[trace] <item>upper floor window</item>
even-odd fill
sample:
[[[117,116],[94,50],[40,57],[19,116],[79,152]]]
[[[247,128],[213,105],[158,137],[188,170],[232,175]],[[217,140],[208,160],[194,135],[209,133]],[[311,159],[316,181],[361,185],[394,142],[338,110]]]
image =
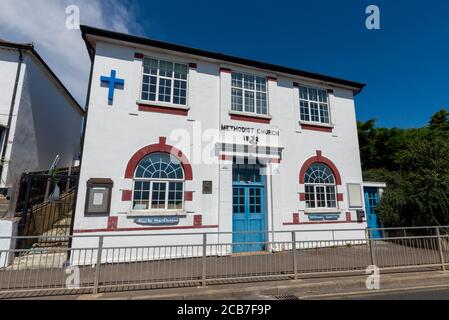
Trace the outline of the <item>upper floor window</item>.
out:
[[[145,58],[143,62],[143,75],[141,99],[145,101],[160,102],[186,106],[187,104],[187,83],[188,67],[187,65],[149,58]]]
[[[336,180],[334,174],[328,166],[320,163],[314,163],[307,171],[305,177],[306,205],[307,209],[314,208],[337,208],[336,185]]]
[[[313,122],[321,124],[330,124],[329,105],[327,92],[324,90],[313,88],[301,86],[299,87],[300,99],[300,113],[301,121],[309,122]]]
[[[232,72],[232,110],[242,112],[263,115],[268,115],[267,88],[267,82],[266,78],[240,73]]]
[[[182,210],[184,197],[184,182],[185,178],[182,165],[179,160],[170,154],[162,153],[154,153],[147,156],[141,161],[137,167],[134,178],[133,205],[133,210],[142,210],[146,211],[163,210]]]

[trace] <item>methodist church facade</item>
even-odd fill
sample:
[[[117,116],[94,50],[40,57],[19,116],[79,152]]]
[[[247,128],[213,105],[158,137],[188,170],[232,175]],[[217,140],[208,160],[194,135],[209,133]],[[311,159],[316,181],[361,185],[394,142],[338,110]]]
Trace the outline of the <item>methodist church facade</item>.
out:
[[[364,229],[367,225],[364,210],[363,183],[356,123],[354,96],[362,92],[363,84],[285,67],[83,26],[82,33],[92,61],[80,178],[73,231],[74,235],[94,235],[217,233],[235,234],[225,239],[241,244],[270,241],[274,231],[345,229]],[[260,251],[263,247],[241,245],[235,251]],[[184,244],[189,237],[174,236],[169,240],[173,244]]]

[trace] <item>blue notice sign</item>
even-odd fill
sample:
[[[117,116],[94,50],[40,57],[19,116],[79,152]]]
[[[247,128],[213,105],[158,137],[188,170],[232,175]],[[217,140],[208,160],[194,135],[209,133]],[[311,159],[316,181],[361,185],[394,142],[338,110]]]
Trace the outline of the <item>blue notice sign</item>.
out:
[[[308,215],[309,221],[336,221],[340,218],[340,214],[338,213],[334,213],[336,214],[312,214]]]
[[[180,221],[179,217],[175,216],[172,216],[168,217],[150,217],[136,218],[135,221],[136,224],[143,225],[159,226],[166,225],[178,225]]]

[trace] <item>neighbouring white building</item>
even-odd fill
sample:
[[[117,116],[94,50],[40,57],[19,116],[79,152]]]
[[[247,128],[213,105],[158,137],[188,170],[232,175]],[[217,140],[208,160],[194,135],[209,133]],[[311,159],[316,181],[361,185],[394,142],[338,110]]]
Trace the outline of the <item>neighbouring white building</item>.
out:
[[[177,45],[83,26],[82,33],[92,61],[92,67],[80,178],[74,225],[74,236],[84,236],[74,240],[73,247],[97,246],[98,235],[117,236],[107,240],[109,246],[160,245],[201,243],[200,234],[209,233],[208,243],[234,243],[231,252],[259,251],[266,249],[262,243],[269,240],[289,241],[291,233],[271,233],[281,231],[328,229],[349,230],[366,228],[362,174],[356,123],[354,97],[364,88],[364,84],[289,68]],[[323,239],[323,234],[307,234],[308,238]],[[363,233],[356,232],[352,236],[363,237]],[[146,236],[119,237],[130,234]],[[351,237],[350,231],[343,236]]]
[[[11,197],[20,178],[22,173],[37,171],[49,170],[55,160],[59,156],[57,167],[70,167],[78,157],[84,111],[44,61],[35,50],[33,44],[18,44],[0,40],[0,151],[1,155],[0,176],[0,190],[3,195]]]

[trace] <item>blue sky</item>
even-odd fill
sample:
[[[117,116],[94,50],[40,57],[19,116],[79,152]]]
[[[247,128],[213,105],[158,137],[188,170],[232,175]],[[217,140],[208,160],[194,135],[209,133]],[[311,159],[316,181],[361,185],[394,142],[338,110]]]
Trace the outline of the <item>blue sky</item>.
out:
[[[171,1],[169,6],[164,1],[141,1],[137,22],[142,27],[141,34],[167,41],[298,68],[345,78],[366,83],[368,88],[356,98],[358,120],[376,118],[380,126],[395,127],[415,127],[425,125],[432,114],[443,107],[449,109],[449,2],[440,0],[415,1],[411,0],[367,1],[362,0],[270,1]],[[381,11],[381,30],[368,31],[365,27],[365,8],[372,3],[378,5]]]
[[[84,44],[78,31],[65,29],[66,7],[73,4],[79,6],[81,13],[81,23],[116,31],[146,36],[166,41],[335,76],[366,83],[367,87],[356,99],[357,116],[359,120],[378,119],[378,126],[410,128],[422,126],[427,123],[431,115],[443,107],[449,110],[449,18],[449,1],[439,0],[279,0],[273,1],[173,0],[169,1],[141,0],[122,1],[118,0],[0,0],[0,38],[21,42],[33,42],[39,52],[83,106],[86,94],[90,63]],[[372,4],[379,6],[381,11],[381,30],[370,31],[365,28],[366,7]]]

